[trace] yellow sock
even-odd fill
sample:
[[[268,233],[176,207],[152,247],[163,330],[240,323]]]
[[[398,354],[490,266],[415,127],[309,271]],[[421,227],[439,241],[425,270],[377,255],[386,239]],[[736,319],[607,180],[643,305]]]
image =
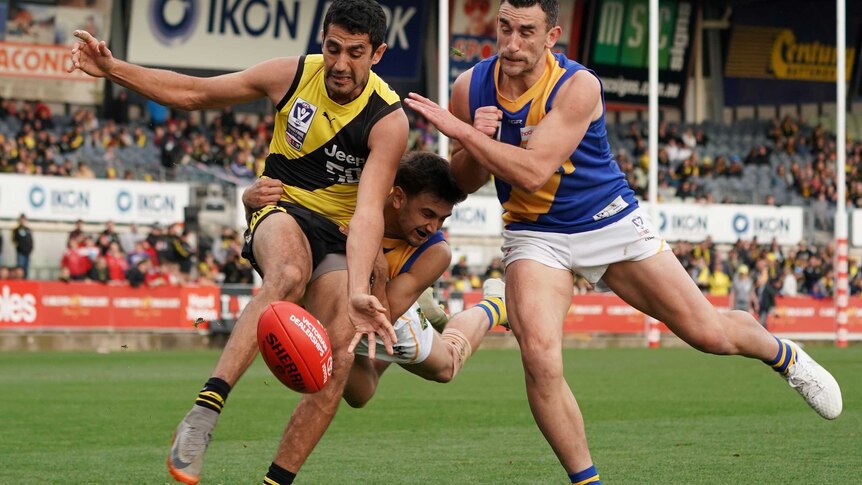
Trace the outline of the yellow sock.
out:
[[[503,324],[507,322],[507,317],[506,308],[503,299],[498,297],[489,297],[484,299],[477,304],[477,307],[482,308],[486,313],[490,321],[489,330],[495,326]]]

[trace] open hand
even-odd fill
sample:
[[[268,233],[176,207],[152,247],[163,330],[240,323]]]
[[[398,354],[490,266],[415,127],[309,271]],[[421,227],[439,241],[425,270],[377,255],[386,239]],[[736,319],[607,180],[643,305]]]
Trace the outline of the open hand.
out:
[[[423,116],[447,137],[457,139],[469,125],[460,120],[447,110],[441,107],[435,102],[416,93],[411,92],[403,101],[407,106]]]
[[[352,353],[363,336],[368,339],[368,357],[374,359],[376,355],[376,337],[380,337],[389,355],[394,354],[393,343],[397,343],[397,336],[386,314],[386,310],[377,298],[368,294],[358,294],[351,297],[348,306],[348,316],[356,332],[348,348],[348,352]]]
[[[72,47],[71,55],[72,61],[71,66],[66,70],[70,73],[77,69],[95,77],[107,77],[113,68],[115,60],[111,52],[104,41],[99,41],[88,32],[83,30],[77,30],[72,33],[81,41],[77,43]]]

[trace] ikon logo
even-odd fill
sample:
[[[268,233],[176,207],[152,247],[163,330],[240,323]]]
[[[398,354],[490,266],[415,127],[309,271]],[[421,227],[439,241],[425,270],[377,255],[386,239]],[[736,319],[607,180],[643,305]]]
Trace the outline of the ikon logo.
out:
[[[35,321],[37,313],[35,304],[37,299],[31,294],[22,294],[12,293],[8,286],[4,286],[0,292],[0,322],[24,323],[31,323]]]

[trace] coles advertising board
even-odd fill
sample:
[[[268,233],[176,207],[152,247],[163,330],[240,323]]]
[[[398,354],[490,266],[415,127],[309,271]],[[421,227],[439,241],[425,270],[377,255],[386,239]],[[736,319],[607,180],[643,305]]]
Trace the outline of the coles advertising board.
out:
[[[46,177],[18,175],[0,175],[0,218],[15,219],[22,213],[35,220],[56,221],[74,221],[79,219],[91,222],[105,222],[109,220],[119,223],[129,223],[148,224],[152,223],[169,224],[184,221],[184,209],[189,203],[189,186],[183,183],[151,183],[143,182]]]
[[[727,204],[679,204],[663,203],[658,205],[658,225],[663,238],[669,241],[683,241],[699,242],[710,236],[715,243],[734,243],[740,239],[749,240],[755,238],[762,243],[768,243],[774,239],[781,245],[793,245],[803,240],[803,209],[799,207],[783,207]],[[639,204],[648,210],[649,204]]]
[[[331,2],[322,0],[190,0],[178,1],[156,0],[133,0],[127,57],[132,62],[153,66],[231,71],[242,70],[260,62],[281,56],[292,56],[321,52],[321,34],[324,14]],[[422,40],[427,24],[427,2],[420,0],[380,0],[388,21],[388,30],[384,42],[389,46],[380,63],[373,70],[385,78],[417,78],[423,54]]]
[[[110,30],[112,0],[94,0],[83,2],[73,0],[39,1],[14,1],[0,0],[0,78],[0,97],[18,99],[38,99],[43,101],[90,104],[99,102],[104,82],[100,79],[92,78],[80,72],[70,74],[65,71],[71,64],[71,45],[77,41],[71,33],[78,28],[88,30],[100,39],[109,40],[107,36]]]

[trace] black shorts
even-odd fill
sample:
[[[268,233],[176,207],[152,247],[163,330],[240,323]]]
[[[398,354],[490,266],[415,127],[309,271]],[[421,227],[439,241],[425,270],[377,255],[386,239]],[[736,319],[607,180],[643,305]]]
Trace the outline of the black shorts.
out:
[[[346,244],[347,236],[340,231],[340,227],[335,223],[322,215],[297,204],[282,201],[275,205],[267,206],[257,211],[252,215],[249,227],[246,231],[245,242],[242,251],[242,256],[250,261],[255,270],[263,277],[263,273],[254,259],[253,248],[254,232],[259,223],[274,212],[282,212],[291,215],[299,226],[309,243],[312,254],[312,271],[316,268],[328,254],[338,253],[346,255]]]

